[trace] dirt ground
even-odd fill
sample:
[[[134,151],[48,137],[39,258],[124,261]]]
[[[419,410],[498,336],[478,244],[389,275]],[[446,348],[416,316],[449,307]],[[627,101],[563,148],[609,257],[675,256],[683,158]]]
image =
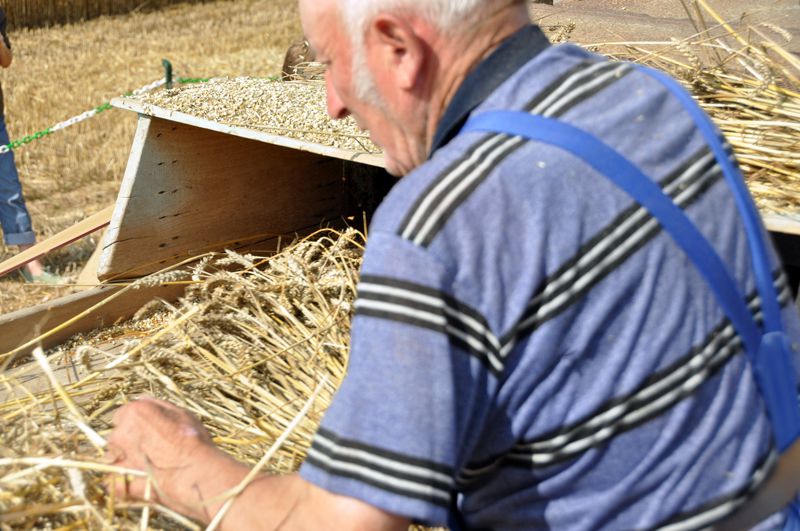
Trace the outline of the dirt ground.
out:
[[[668,41],[673,38],[681,39],[695,34],[698,30],[689,21],[684,4],[691,5],[693,0],[554,0],[553,5],[535,4],[531,6],[532,18],[543,25],[561,25],[574,24],[574,28],[570,34],[569,39],[584,44],[624,41]],[[777,26],[796,36],[800,36],[800,1],[791,0],[707,0],[708,4],[727,22],[741,28],[744,24],[763,25],[761,29],[770,30],[770,26]],[[781,42],[787,49],[796,53],[800,52],[800,39],[793,39],[787,43]]]
[[[102,18],[79,24],[11,33],[16,62],[0,75],[6,98],[7,122],[13,140],[32,134],[163,76],[161,59],[170,58],[179,76],[202,77],[243,75],[265,77],[279,74],[284,50],[300,33],[295,0],[232,0],[190,5],[183,4],[161,11]],[[20,148],[16,157],[35,229],[43,239],[114,203],[125,166],[136,121],[135,114],[111,109],[81,124]],[[661,41],[693,35],[697,30],[689,21],[681,0],[554,0],[554,5],[531,4],[531,13],[535,21],[568,39],[585,44],[618,41]],[[776,26],[796,36],[800,36],[800,2],[796,0],[706,0],[727,21],[737,24],[743,20],[775,33]],[[0,280],[0,314],[42,302],[78,289],[73,286],[55,288],[26,285],[14,274]],[[46,257],[49,268],[73,280],[93,250],[98,238],[94,236]],[[790,51],[800,52],[800,37],[784,44]],[[13,255],[17,250],[0,246],[0,261]]]

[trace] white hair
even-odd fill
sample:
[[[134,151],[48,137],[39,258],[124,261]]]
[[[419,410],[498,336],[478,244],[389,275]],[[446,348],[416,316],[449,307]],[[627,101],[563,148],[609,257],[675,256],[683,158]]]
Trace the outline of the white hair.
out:
[[[487,6],[487,0],[339,0],[344,21],[348,29],[354,37],[358,34],[363,35],[367,25],[376,14],[383,11],[410,11],[421,16],[440,30],[446,32],[462,24]]]
[[[367,66],[364,44],[364,37],[368,25],[378,13],[388,11],[411,11],[421,16],[441,31],[446,33],[472,19],[487,6],[487,0],[338,0],[344,25],[351,39],[353,57],[352,70],[352,80],[356,95],[360,99],[379,107],[384,106],[373,78]]]

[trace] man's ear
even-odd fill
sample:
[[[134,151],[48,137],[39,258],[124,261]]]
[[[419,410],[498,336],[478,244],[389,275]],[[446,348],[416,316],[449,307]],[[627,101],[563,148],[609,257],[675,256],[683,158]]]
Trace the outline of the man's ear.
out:
[[[415,86],[426,59],[426,43],[413,25],[406,20],[390,14],[381,14],[374,18],[368,29],[366,41],[371,58],[376,61],[373,66],[391,73],[398,87],[405,90],[410,90]]]

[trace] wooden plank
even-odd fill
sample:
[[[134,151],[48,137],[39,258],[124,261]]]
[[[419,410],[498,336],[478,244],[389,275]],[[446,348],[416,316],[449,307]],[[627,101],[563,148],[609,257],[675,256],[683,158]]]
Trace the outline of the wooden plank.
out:
[[[796,216],[790,216],[771,213],[763,213],[762,216],[766,227],[770,232],[774,232],[793,235],[800,236],[800,215]]]
[[[132,316],[147,303],[158,298],[170,301],[176,300],[185,290],[185,285],[173,285],[146,287],[119,293],[125,286],[105,285],[61,298],[41,305],[0,316],[0,359],[4,359],[11,354],[28,350],[39,343],[46,349],[60,344],[73,335],[105,327]],[[39,342],[29,346],[28,342],[45,333],[51,332],[74,317],[105,301],[107,302],[95,310],[53,333]]]
[[[0,276],[7,274],[48,253],[71,243],[109,224],[114,206],[111,206],[91,216],[71,227],[41,242],[5,261],[0,264]]]
[[[292,236],[353,214],[345,172],[346,162],[342,159],[258,141],[159,118],[140,115],[139,123],[98,271],[101,280],[139,277],[208,251],[229,248],[244,248],[266,251],[273,250],[279,237]],[[383,169],[357,164],[384,174]]]
[[[36,362],[32,361],[6,371],[3,375],[3,379],[7,385],[0,387],[0,403],[7,407],[10,400],[18,400],[26,401],[31,394],[41,396],[43,392],[48,394],[52,387],[49,380]],[[83,379],[91,374],[89,367],[81,361],[72,356],[60,356],[50,360],[50,366],[56,379],[61,385],[66,387]],[[97,346],[97,350],[88,353],[91,368],[103,366],[124,350],[124,342],[112,342]],[[92,392],[76,396],[72,396],[73,400],[79,407],[84,403],[94,400],[96,395]],[[108,378],[114,375],[119,369],[112,369],[104,372],[104,378]],[[44,400],[40,407],[52,408],[53,404],[48,400]],[[102,382],[95,383],[95,389],[102,388]]]
[[[176,111],[167,110],[135,99],[125,98],[116,98],[111,101],[112,106],[146,115],[222,133],[307,152],[334,158],[362,163],[383,168],[385,164],[383,155],[341,149],[303,141],[287,137],[235,126],[227,125]]]
[[[84,266],[79,275],[77,281],[78,286],[83,288],[94,287],[100,284],[97,274],[98,267],[103,250],[103,243],[105,240],[105,232],[99,239],[96,247],[90,258]]]

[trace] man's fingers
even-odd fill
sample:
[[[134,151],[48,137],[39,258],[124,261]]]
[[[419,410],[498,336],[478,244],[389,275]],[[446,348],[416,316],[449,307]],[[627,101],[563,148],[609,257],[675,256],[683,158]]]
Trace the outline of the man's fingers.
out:
[[[148,395],[143,395],[126,407],[135,407],[138,414],[146,417],[150,426],[160,426],[168,432],[172,432],[184,437],[194,437],[211,444],[211,436],[196,416],[186,409],[169,402],[153,398]]]
[[[158,399],[149,395],[141,395],[135,398],[134,403],[140,403],[152,406],[156,406],[166,410],[179,413],[184,411],[184,409],[170,402],[164,400]]]
[[[107,481],[107,489],[120,499],[144,499],[147,493],[151,500],[165,498],[168,494],[157,495],[162,488],[171,496],[184,496],[180,489],[165,488],[180,482],[183,476],[194,478],[195,471],[204,466],[202,459],[210,454],[209,448],[214,449],[210,435],[200,421],[188,411],[169,403],[145,395],[122,406],[114,414],[114,428],[108,438],[108,447],[105,461],[126,469],[147,471],[152,477],[134,475],[112,474]]]
[[[128,490],[128,496],[134,499],[140,500],[145,499],[146,487],[149,480],[148,478],[138,477],[130,479],[127,486]],[[148,501],[155,501],[156,497],[155,494],[151,488]]]
[[[115,426],[120,426],[125,424],[130,417],[133,412],[132,403],[128,403],[120,407],[113,413],[112,420],[112,424]]]
[[[148,424],[158,423],[175,424],[200,424],[193,414],[187,410],[172,403],[154,398],[148,395],[142,395],[131,402],[120,408],[114,416],[114,422],[117,427],[126,422],[131,422],[137,417],[143,420]]]
[[[112,420],[115,427],[123,424],[133,416],[141,412],[152,411],[152,408],[165,408],[169,409],[173,406],[167,402],[157,399],[149,395],[141,395],[118,408],[114,413]]]
[[[114,474],[108,478],[106,485],[107,490],[113,493],[116,498],[130,500],[144,500],[149,478],[138,476],[132,476],[128,474]],[[155,489],[150,488],[150,500],[153,501],[157,499]]]
[[[108,491],[113,493],[116,498],[124,499],[128,499],[132,497],[130,490],[131,482],[131,478],[129,474],[112,474],[107,480],[106,486]]]
[[[110,443],[107,445],[105,454],[102,459],[103,464],[118,464],[124,462],[126,458],[125,452],[118,446],[112,442],[108,442]]]

